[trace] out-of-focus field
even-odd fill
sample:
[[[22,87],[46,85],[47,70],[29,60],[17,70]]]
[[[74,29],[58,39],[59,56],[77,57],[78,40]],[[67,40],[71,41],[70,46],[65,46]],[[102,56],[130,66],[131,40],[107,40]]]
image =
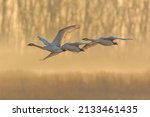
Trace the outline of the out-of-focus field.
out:
[[[34,72],[17,71],[14,71],[10,72],[6,72],[0,73],[0,99],[150,99],[150,73],[138,74],[119,74],[103,72],[91,74],[85,73],[81,73],[77,72],[77,73],[55,74],[45,74],[45,75],[33,73]]]

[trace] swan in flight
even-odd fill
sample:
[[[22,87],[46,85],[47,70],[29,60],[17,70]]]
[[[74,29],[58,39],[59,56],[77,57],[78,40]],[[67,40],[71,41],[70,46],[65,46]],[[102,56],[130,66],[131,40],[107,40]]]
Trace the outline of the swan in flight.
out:
[[[85,50],[81,48],[78,46],[88,44],[90,42],[71,42],[69,43],[65,43],[61,48],[66,51],[76,52],[80,52]]]
[[[98,44],[100,44],[106,46],[118,45],[118,43],[113,41],[117,39],[122,40],[132,40],[127,38],[122,38],[114,36],[102,36],[104,37],[100,37],[96,39],[83,38],[82,40],[87,41],[92,41],[84,46],[83,46],[82,50],[83,48],[84,50],[94,46]]]
[[[76,29],[78,29],[81,27],[78,25],[71,25],[73,26],[69,26],[59,30],[56,36],[52,42],[50,44],[48,41],[42,37],[38,36],[37,37],[44,45],[45,46],[40,46],[33,43],[29,43],[28,46],[33,46],[41,49],[46,50],[52,53],[49,54],[49,55],[42,59],[44,60],[48,58],[56,55],[60,53],[66,51],[62,49],[61,46],[61,41],[66,35],[66,34],[71,32]]]

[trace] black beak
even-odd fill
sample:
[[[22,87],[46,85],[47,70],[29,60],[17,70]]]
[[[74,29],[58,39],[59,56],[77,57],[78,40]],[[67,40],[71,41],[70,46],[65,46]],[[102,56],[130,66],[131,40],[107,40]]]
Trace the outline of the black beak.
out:
[[[85,52],[84,49],[80,49],[80,51]]]
[[[118,45],[118,43],[114,42],[114,45]]]
[[[30,43],[28,44],[27,45],[27,46],[31,46],[31,43]]]

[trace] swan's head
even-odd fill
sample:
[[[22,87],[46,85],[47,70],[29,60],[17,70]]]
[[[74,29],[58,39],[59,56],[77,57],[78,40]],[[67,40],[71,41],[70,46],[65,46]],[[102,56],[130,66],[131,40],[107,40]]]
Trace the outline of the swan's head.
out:
[[[26,45],[30,46],[34,46],[36,44],[32,43],[30,43]]]
[[[84,38],[81,40],[83,40],[87,41],[88,39],[89,38]]]
[[[94,39],[86,38],[81,39],[85,41],[90,41],[95,42],[95,40]]]

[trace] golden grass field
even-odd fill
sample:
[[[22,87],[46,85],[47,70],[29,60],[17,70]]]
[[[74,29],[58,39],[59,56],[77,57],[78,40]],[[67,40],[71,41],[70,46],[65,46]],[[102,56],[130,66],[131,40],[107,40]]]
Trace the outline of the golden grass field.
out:
[[[8,72],[0,73],[0,99],[119,99],[150,99],[150,73],[148,72],[144,74],[122,74],[102,72],[97,73],[93,74],[83,73],[78,73],[80,72],[75,73],[57,74],[53,74],[37,75],[36,73],[19,71],[11,71],[13,72]]]

